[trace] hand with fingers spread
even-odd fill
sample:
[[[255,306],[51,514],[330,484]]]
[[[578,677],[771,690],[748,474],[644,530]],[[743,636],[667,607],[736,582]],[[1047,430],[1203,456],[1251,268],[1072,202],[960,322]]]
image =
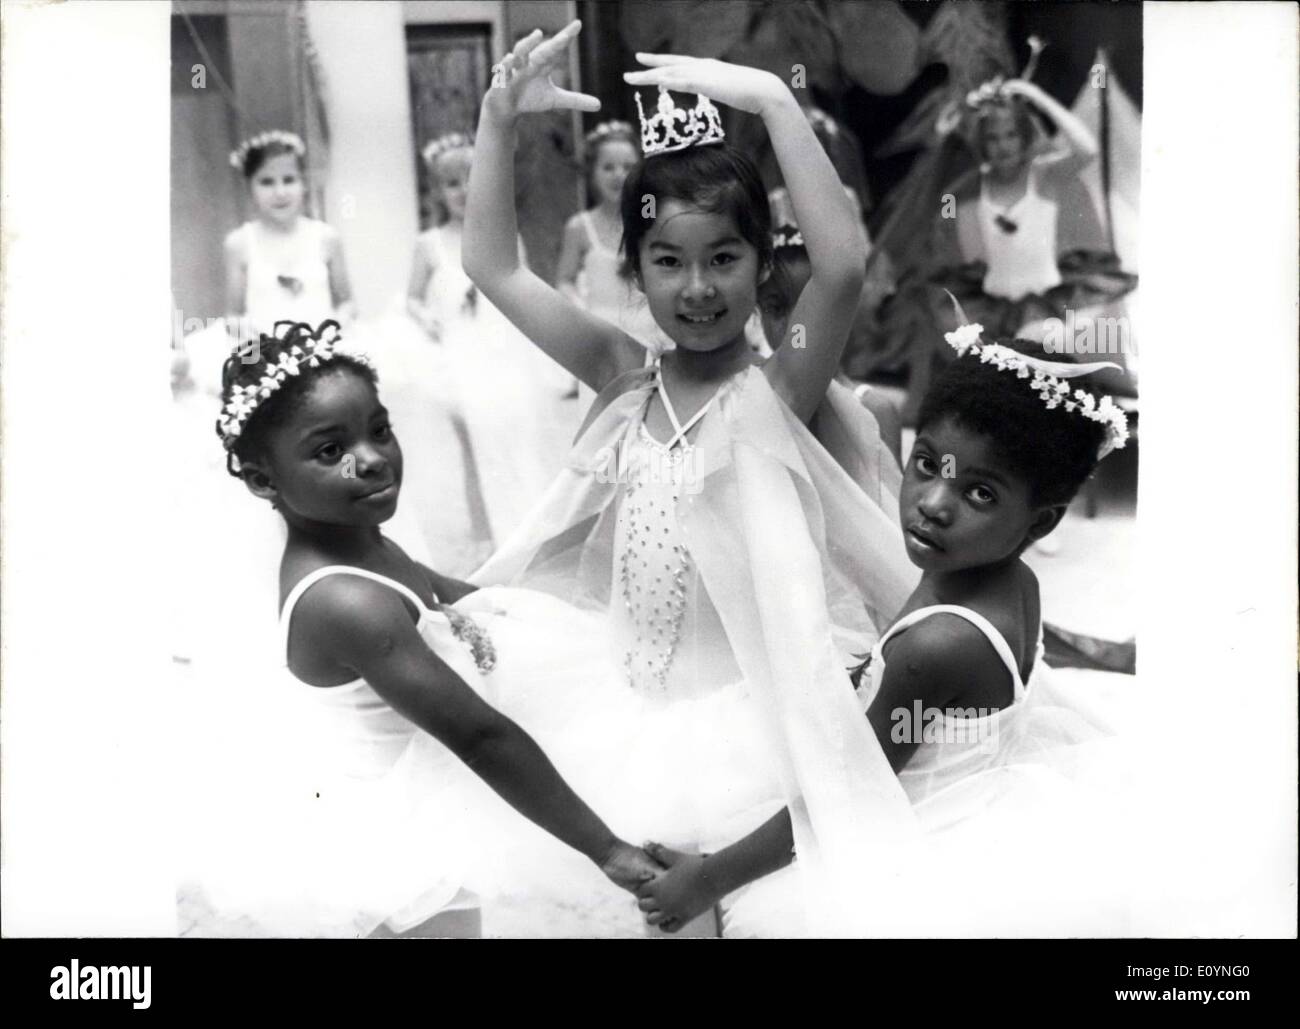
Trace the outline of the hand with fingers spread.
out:
[[[574,21],[550,39],[544,40],[541,30],[537,30],[520,40],[492,71],[492,85],[485,100],[501,115],[508,117],[557,109],[572,109],[591,112],[600,110],[600,101],[594,96],[564,89],[554,84],[550,78],[551,73],[563,68],[567,59],[567,49],[580,31],[580,21]]]
[[[682,853],[655,843],[647,843],[644,848],[647,854],[666,869],[636,889],[639,909],[645,914],[647,923],[670,933],[675,932],[692,920],[708,911],[721,898],[707,873],[706,856]]]
[[[703,94],[713,100],[744,111],[759,114],[768,104],[792,96],[783,82],[773,74],[746,66],[731,64],[718,60],[666,54],[637,53],[637,60],[649,68],[624,74],[625,81],[632,86],[663,86],[671,90]]]

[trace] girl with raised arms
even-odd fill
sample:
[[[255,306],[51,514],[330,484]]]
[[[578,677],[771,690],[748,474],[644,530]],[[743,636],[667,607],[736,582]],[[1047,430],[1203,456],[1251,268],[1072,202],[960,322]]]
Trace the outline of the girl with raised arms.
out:
[[[906,804],[852,697],[843,655],[870,646],[911,587],[897,528],[817,443],[804,424],[825,398],[859,300],[864,262],[853,210],[790,89],[772,74],[720,62],[667,55],[637,55],[647,69],[624,76],[634,86],[659,87],[658,105],[642,119],[643,159],[629,172],[620,197],[624,257],[657,325],[676,345],[646,370],[643,345],[538,279],[517,258],[512,155],[516,119],[553,108],[598,109],[597,99],[558,88],[547,78],[579,31],[576,21],[545,43],[537,32],[521,41],[499,66],[482,108],[466,217],[465,268],[481,289],[527,336],[598,394],[564,470],[517,535],[473,578],[480,583],[533,584],[600,613],[617,680],[604,688],[635,700],[634,718],[615,725],[581,709],[543,740],[623,834],[706,850],[789,809],[800,858],[819,881],[852,876],[870,837]],[[773,241],[766,195],[751,160],[724,143],[720,115],[705,96],[763,117],[807,241],[811,274],[789,318],[791,342],[758,366],[743,333],[769,272]],[[701,94],[692,109],[676,109],[666,88]]]

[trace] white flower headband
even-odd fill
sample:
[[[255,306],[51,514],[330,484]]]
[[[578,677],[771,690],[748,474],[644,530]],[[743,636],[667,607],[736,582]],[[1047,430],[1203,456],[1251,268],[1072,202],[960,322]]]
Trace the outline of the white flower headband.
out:
[[[1088,374],[1106,367],[1120,369],[1112,362],[1063,363],[1049,361],[1022,354],[1008,347],[998,344],[986,344],[981,341],[982,324],[963,324],[956,331],[945,333],[945,339],[960,356],[970,354],[1002,371],[1012,371],[1019,379],[1030,379],[1029,388],[1035,391],[1049,410],[1062,405],[1066,411],[1079,414],[1104,426],[1107,434],[1098,452],[1098,461],[1114,450],[1123,449],[1129,437],[1126,416],[1109,395],[1097,400],[1092,394],[1080,389],[1072,389],[1066,379]]]
[[[422,151],[422,156],[425,162],[430,165],[439,157],[448,152],[461,149],[473,149],[474,141],[472,135],[459,132],[451,132],[443,135],[429,142]]]
[[[590,147],[595,147],[610,137],[625,138],[635,145],[636,139],[636,130],[629,122],[618,120],[611,120],[600,123],[584,137],[586,144]]]
[[[251,150],[262,148],[274,143],[282,144],[288,147],[300,158],[305,155],[305,145],[299,136],[293,133],[280,130],[271,130],[257,134],[243,141],[230,155],[230,164],[237,170],[243,171],[248,154]]]
[[[1003,93],[1004,77],[999,75],[967,93],[965,100],[966,106],[974,112],[987,105],[1005,103],[1010,98]],[[1030,56],[1020,77],[1024,81],[1030,80],[1036,70],[1039,57],[1046,45],[1041,38],[1032,35],[1026,40],[1030,51]]]
[[[773,250],[790,247],[804,247],[805,243],[800,230],[794,226],[786,224],[779,227],[773,234]]]
[[[299,375],[303,366],[314,368],[334,358],[341,337],[338,323],[331,320],[324,323],[314,332],[305,323],[276,322],[274,339],[284,339],[296,330],[306,329],[298,334],[297,340],[274,364],[268,363],[259,382],[233,387],[217,421],[217,431],[226,450],[231,451],[253,413],[291,377]],[[239,343],[233,351],[230,360],[240,360],[247,344]],[[359,355],[349,354],[351,358],[364,361]],[[237,459],[234,468],[238,470]]]

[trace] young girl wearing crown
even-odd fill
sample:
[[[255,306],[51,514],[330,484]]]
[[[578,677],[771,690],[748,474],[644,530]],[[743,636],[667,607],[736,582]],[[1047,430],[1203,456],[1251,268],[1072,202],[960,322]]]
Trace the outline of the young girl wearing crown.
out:
[[[605,639],[587,641],[612,653],[616,681],[591,693],[634,698],[636,718],[614,726],[583,710],[546,734],[548,751],[573,755],[572,767],[627,835],[665,833],[681,846],[709,849],[789,805],[801,856],[826,875],[850,875],[864,842],[863,821],[888,766],[854,706],[836,643],[869,647],[911,587],[895,523],[855,486],[803,425],[826,396],[857,304],[864,264],[850,204],[791,93],[774,75],[721,62],[665,55],[638,55],[648,69],[624,76],[629,83],[700,93],[695,107],[680,111],[662,88],[656,113],[642,120],[644,160],[629,174],[621,196],[624,257],[660,329],[676,343],[653,368],[643,369],[644,347],[616,326],[584,310],[519,265],[515,249],[511,149],[516,119],[553,108],[598,109],[597,99],[557,88],[546,78],[580,30],[576,22],[545,43],[533,33],[503,60],[483,104],[466,220],[465,268],[483,291],[538,345],[599,394],[564,470],[516,537],[473,578],[482,583],[531,584],[601,613]],[[771,232],[766,195],[750,159],[724,145],[719,114],[703,93],[764,118],[803,227],[813,272],[790,318],[798,337],[759,368],[743,335],[761,282],[770,274]]]
[[[472,136],[453,132],[430,142],[423,151],[435,188],[442,220],[418,236],[407,296],[408,311],[435,346],[421,348],[436,364],[433,372],[445,381],[438,393],[458,422],[468,499],[480,540],[488,552],[510,534],[559,469],[558,443],[574,431],[574,419],[561,400],[570,380],[555,363],[537,351],[479,291],[463,271],[461,259],[466,197],[474,154]],[[515,244],[521,265],[527,263],[522,239],[516,236]]]
[[[283,322],[276,337],[263,336],[254,363],[232,356],[225,366],[222,412],[217,426],[231,474],[281,515],[288,533],[280,568],[280,679],[259,685],[256,720],[234,707],[230,693],[195,715],[218,745],[202,757],[215,789],[197,791],[192,802],[209,824],[196,845],[198,876],[217,911],[245,919],[244,929],[281,935],[363,935],[376,931],[442,935],[476,931],[474,902],[464,888],[490,879],[492,861],[509,860],[513,834],[523,828],[501,800],[595,863],[616,884],[629,888],[653,867],[641,852],[618,839],[571,790],[530,736],[487,704],[495,680],[525,661],[532,676],[548,670],[534,629],[497,616],[489,601],[470,613],[460,608],[475,588],[420,565],[380,531],[396,510],[403,479],[403,456],[369,366],[339,350],[338,323],[326,322],[318,330]],[[520,601],[550,633],[584,632],[557,602],[539,596]],[[272,724],[279,730],[261,755],[253,742]],[[237,740],[238,762],[220,759]]]
[[[976,324],[947,335],[958,357],[933,384],[921,407],[918,435],[905,470],[899,503],[907,556],[922,571],[921,580],[857,674],[865,714],[916,815],[916,826],[882,843],[856,899],[837,897],[853,915],[839,926],[857,932],[921,935],[1121,932],[1124,918],[1111,859],[1084,830],[1087,798],[1052,773],[1065,770],[1077,778],[1109,729],[1085,689],[1062,689],[1061,674],[1044,666],[1038,581],[1021,556],[1028,545],[1054,531],[1070,500],[1104,454],[1126,442],[1125,416],[1112,402],[1068,381],[1097,367],[1047,362],[1028,343],[985,344]],[[789,864],[791,833],[784,813],[745,839],[704,858],[651,846],[649,852],[673,868],[639,890],[650,922],[679,924],[723,895]],[[787,870],[745,893],[733,908],[733,923],[741,931],[764,935],[789,924],[790,897],[799,875]],[[989,898],[988,884],[1015,879],[1017,904]],[[955,877],[975,898],[935,890],[937,881],[952,885]],[[899,848],[892,863],[883,856],[890,845]]]

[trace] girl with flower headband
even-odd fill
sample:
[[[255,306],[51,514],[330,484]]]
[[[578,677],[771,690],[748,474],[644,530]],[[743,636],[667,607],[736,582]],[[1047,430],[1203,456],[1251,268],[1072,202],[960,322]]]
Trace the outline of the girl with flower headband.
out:
[[[1067,505],[1102,456],[1127,441],[1124,417],[1109,399],[1075,383],[1075,377],[1098,368],[1046,361],[1031,342],[983,343],[977,324],[947,335],[957,357],[941,374],[922,403],[916,441],[904,473],[899,505],[907,556],[921,571],[921,580],[855,675],[866,719],[908,797],[916,823],[882,839],[858,892],[836,898],[846,915],[838,929],[855,933],[926,935],[1081,935],[1123,932],[1125,902],[1110,843],[1101,844],[1108,822],[1093,820],[1101,794],[1080,790],[1078,781],[1116,767],[1105,740],[1113,731],[1099,699],[1106,678],[1098,673],[1061,673],[1044,665],[1039,589],[1022,552],[1057,527]],[[741,886],[791,863],[789,819],[779,816],[751,835],[703,858],[649,845],[648,852],[672,868],[638,890],[651,921],[681,923]],[[763,880],[734,906],[733,924],[757,935],[773,931],[791,911],[801,878],[792,868]],[[969,885],[958,902],[949,888],[955,881]],[[1014,881],[1014,895],[989,885]]]
[[[274,682],[260,682],[252,720],[244,707],[222,718],[223,706],[234,707],[230,690],[193,718],[216,743],[194,757],[201,770],[193,803],[207,824],[194,842],[195,874],[216,913],[241,920],[245,931],[292,936],[477,934],[477,904],[469,888],[495,889],[528,876],[510,856],[532,831],[508,806],[595,863],[615,884],[629,889],[655,866],[638,850],[618,839],[566,783],[531,737],[489,704],[496,681],[525,663],[530,674],[581,674],[581,669],[554,669],[539,650],[548,633],[588,633],[590,625],[541,595],[514,601],[532,615],[529,624],[499,615],[492,599],[413,560],[380,530],[394,515],[403,483],[403,455],[368,365],[341,350],[337,322],[319,326],[281,323],[275,336],[261,336],[257,361],[232,356],[223,370],[223,406],[216,426],[232,476],[279,514],[288,529],[280,570],[280,674]],[[546,874],[591,879],[595,870],[566,854]],[[279,727],[263,753],[252,743]],[[240,760],[227,758],[235,742]]]
[[[226,288],[227,332],[248,342],[281,320],[302,321],[314,324],[333,316],[348,321],[356,316],[339,233],[328,224],[306,216],[305,147],[298,135],[275,129],[249,138],[233,151],[229,161],[246,183],[255,217],[227,234],[223,247]],[[199,359],[200,375],[211,393],[219,389],[219,370],[231,343],[217,334]]]
[[[554,363],[541,354],[480,293],[463,270],[461,258],[466,195],[474,157],[472,134],[450,133],[431,141],[422,151],[433,185],[441,220],[417,237],[406,299],[408,312],[424,333],[415,358],[431,385],[438,380],[436,403],[448,409],[456,422],[465,473],[462,479],[481,558],[513,530],[559,468],[556,443],[574,428],[561,400],[570,381]],[[516,236],[518,260],[528,266],[522,238]],[[429,460],[446,461],[446,454]]]
[[[551,736],[555,753],[581,754],[582,784],[629,834],[707,850],[789,806],[801,859],[830,881],[854,875],[872,809],[903,797],[852,700],[843,653],[868,648],[911,588],[893,516],[866,496],[815,440],[804,424],[826,397],[861,291],[864,261],[850,203],[789,88],[769,73],[712,60],[640,54],[645,70],[624,75],[633,86],[661,87],[655,112],[642,115],[643,160],[629,173],[620,196],[624,260],[659,327],[676,345],[646,370],[643,345],[534,277],[515,259],[511,149],[515,122],[528,113],[567,108],[594,112],[600,101],[555,87],[547,78],[580,30],[576,21],[546,43],[533,33],[504,58],[483,104],[467,213],[465,266],[478,285],[528,336],[598,394],[564,470],[519,533],[473,577],[478,582],[537,586],[601,616],[604,638],[566,643],[604,651],[611,671]],[[744,330],[771,269],[772,232],[766,194],[752,160],[724,143],[720,116],[706,96],[763,117],[800,220],[813,270],[790,316],[792,341],[756,366]],[[595,705],[632,697],[634,721],[610,721]],[[666,89],[700,94],[693,108],[677,109]]]
[[[671,343],[659,330],[642,297],[637,297],[633,284],[622,273],[620,251],[622,232],[620,201],[624,180],[642,157],[633,126],[623,121],[604,121],[586,135],[586,160],[591,208],[572,216],[566,224],[556,275],[557,287],[564,295],[598,317],[617,325],[647,347],[647,362]],[[588,403],[593,398],[589,393],[585,398]]]

